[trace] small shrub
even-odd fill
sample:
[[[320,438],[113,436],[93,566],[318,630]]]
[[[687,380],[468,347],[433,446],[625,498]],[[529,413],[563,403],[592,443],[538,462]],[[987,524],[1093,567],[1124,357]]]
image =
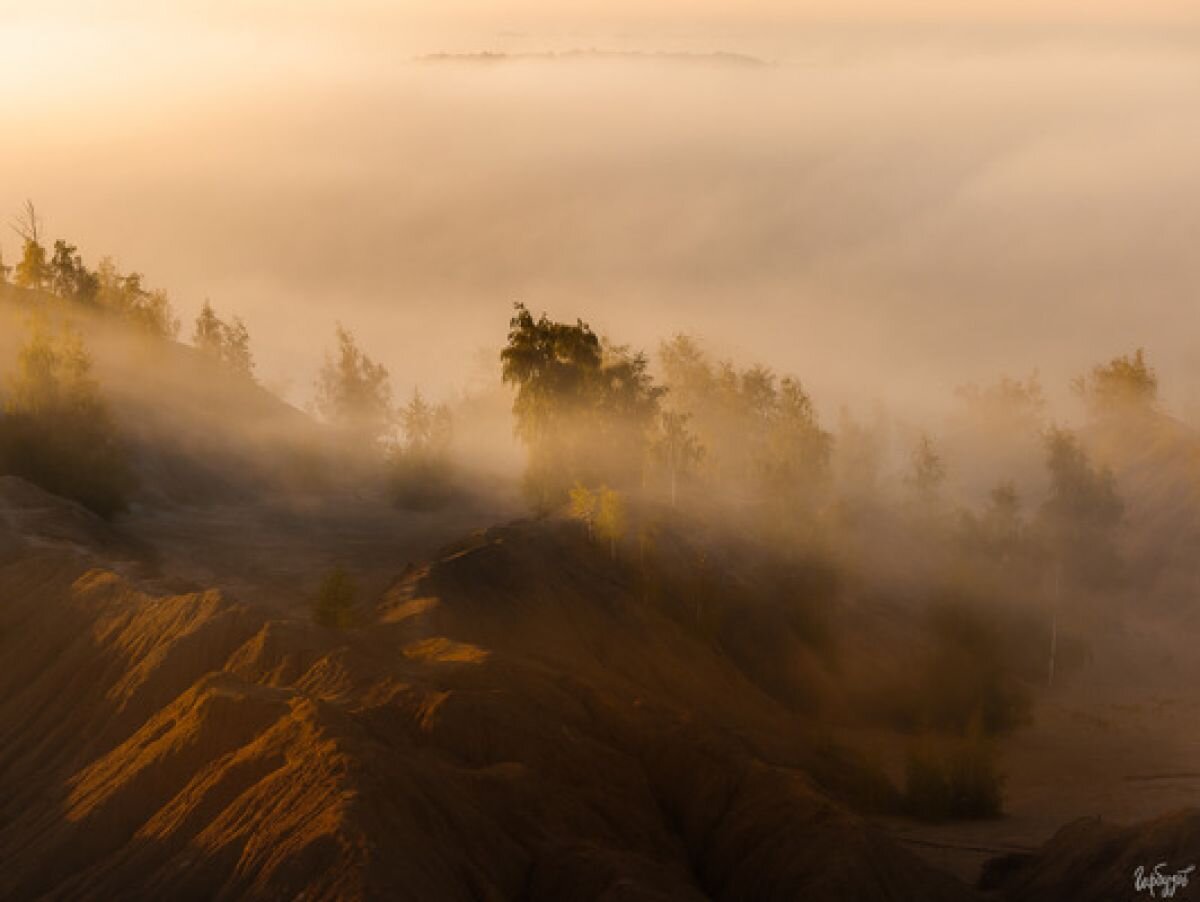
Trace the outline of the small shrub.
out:
[[[569,493],[569,511],[572,518],[581,522],[585,525],[589,539],[593,538],[593,531],[598,503],[598,494],[577,481]]]
[[[603,486],[598,492],[594,518],[594,533],[603,541],[608,541],[611,556],[615,561],[617,554],[617,547],[626,532],[628,519],[625,501],[620,493]]]
[[[906,767],[904,799],[906,811],[913,816],[928,820],[997,818],[1002,812],[1004,778],[997,770],[993,748],[976,726],[967,737],[944,740],[940,743],[929,739],[910,750]]]
[[[1009,732],[1028,721],[1031,702],[1028,690],[1015,676],[1014,649],[1010,648],[1004,626],[978,607],[961,603],[941,603],[931,608],[929,626],[933,641],[932,655],[925,661],[920,698],[919,725],[966,733],[977,718],[983,733],[991,735]]]
[[[321,625],[332,628],[343,629],[354,625],[357,588],[353,579],[343,567],[337,566],[323,580],[314,605],[314,618]]]

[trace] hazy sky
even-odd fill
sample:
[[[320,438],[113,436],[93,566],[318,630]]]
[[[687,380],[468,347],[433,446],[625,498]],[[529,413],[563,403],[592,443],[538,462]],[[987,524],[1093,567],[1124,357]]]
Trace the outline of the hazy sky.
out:
[[[1199,3],[1074,2],[785,4],[781,2],[329,3],[307,0],[158,4],[80,1],[0,5],[0,78],[5,88],[5,138],[0,144],[0,211],[33,197],[53,234],[71,238],[91,262],[106,253],[170,291],[188,321],[206,296],[223,312],[240,312],[250,325],[264,378],[302,400],[337,319],[391,368],[400,394],[418,382],[437,395],[455,388],[479,345],[501,341],[514,299],[646,346],[677,328],[706,334],[718,349],[798,372],[826,402],[875,394],[910,402],[948,396],[955,383],[1038,368],[1058,384],[1088,362],[1145,344],[1180,402],[1193,399],[1200,363],[1194,343],[1200,300],[1200,42],[1190,27],[1164,25],[1197,18]],[[753,53],[773,63],[759,70],[682,63],[543,61],[488,65],[418,63],[413,58],[439,50],[541,52],[586,48]]]
[[[42,0],[37,4],[6,2],[2,5],[5,14],[39,14],[106,17],[129,16],[164,18],[181,14],[232,19],[320,16],[333,21],[353,16],[408,21],[457,23],[506,20],[598,22],[616,18],[632,22],[651,20],[749,20],[753,19],[890,21],[918,19],[993,21],[1053,21],[1077,23],[1096,20],[1141,21],[1176,21],[1196,18],[1195,4],[1181,0],[1042,0],[979,0],[967,4],[959,0],[684,0],[170,0],[150,3],[143,0]]]

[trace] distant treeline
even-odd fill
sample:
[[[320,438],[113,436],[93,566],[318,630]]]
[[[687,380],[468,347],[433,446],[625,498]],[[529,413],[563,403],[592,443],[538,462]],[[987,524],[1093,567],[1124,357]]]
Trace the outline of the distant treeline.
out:
[[[575,49],[566,51],[550,52],[504,52],[488,51],[468,53],[456,53],[442,52],[420,56],[416,61],[434,63],[447,62],[492,63],[524,61],[606,61],[661,62],[715,65],[752,68],[766,67],[768,63],[760,58],[741,53],[718,51],[713,52],[619,51],[596,49]]]

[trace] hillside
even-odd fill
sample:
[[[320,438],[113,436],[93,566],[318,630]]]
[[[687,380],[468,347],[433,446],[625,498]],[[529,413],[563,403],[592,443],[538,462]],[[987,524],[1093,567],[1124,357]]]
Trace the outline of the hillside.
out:
[[[143,897],[204,898],[725,898],[964,899],[971,894],[886,839],[816,781],[813,736],[722,656],[631,596],[628,579],[567,526],[529,523],[482,532],[408,573],[382,597],[374,626],[337,635],[296,619],[272,619],[216,590],[172,595],[98,565],[100,536],[53,545],[10,525],[5,532],[0,648],[6,662],[0,686],[0,853],[9,864],[0,880],[3,898]],[[12,506],[29,505],[34,490],[9,484]],[[58,505],[60,522],[77,516],[69,505]]]
[[[762,509],[715,500],[674,508],[646,493],[628,506],[620,540],[597,541],[585,524],[553,514],[524,521],[514,487],[472,482],[450,504],[409,511],[390,502],[380,475],[317,422],[191,348],[43,296],[13,291],[0,301],[0,352],[11,352],[18,324],[36,308],[74,321],[95,361],[94,373],[130,451],[139,482],[128,509],[107,520],[14,476],[0,476],[0,859],[0,898],[512,898],[948,900],[980,898],[976,879],[1001,898],[1104,898],[1122,884],[1111,867],[1087,883],[1080,872],[1118,852],[1120,869],[1157,856],[1180,857],[1194,825],[1188,814],[1143,827],[1061,825],[1086,814],[1131,823],[1199,800],[1187,723],[1197,707],[1180,687],[1195,684],[1180,613],[1155,604],[1131,618],[1123,582],[1109,595],[1080,594],[1057,609],[1058,676],[1045,685],[1049,626],[1044,594],[988,596],[985,581],[934,580],[952,562],[953,534],[929,521],[877,507],[856,546],[831,555],[831,546],[761,529]],[[1194,435],[1157,412],[1138,428],[1087,436],[1131,503],[1124,555],[1131,574],[1191,573],[1159,552],[1178,553],[1192,526]],[[969,764],[1004,795],[1003,809],[923,813],[905,781],[914,750],[928,742],[959,743],[987,729]],[[318,627],[311,611],[318,585],[344,567],[360,588],[350,628]]]
[[[0,359],[11,362],[31,315],[44,315],[52,327],[68,323],[81,334],[94,363],[94,373],[134,459],[138,479],[135,499],[146,503],[208,504],[260,498],[267,494],[302,488],[327,488],[345,480],[345,461],[335,467],[334,448],[314,421],[251,380],[226,372],[196,349],[180,342],[144,334],[125,322],[98,309],[6,285],[0,286]]]

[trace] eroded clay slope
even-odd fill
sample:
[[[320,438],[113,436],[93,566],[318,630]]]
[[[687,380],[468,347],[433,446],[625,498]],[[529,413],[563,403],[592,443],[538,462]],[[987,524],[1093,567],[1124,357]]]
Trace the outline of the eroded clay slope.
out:
[[[957,900],[973,894],[886,840],[850,810],[855,784],[822,775],[855,772],[853,761],[831,761],[799,719],[702,638],[641,597],[625,571],[569,527],[554,523],[517,525],[480,534],[401,578],[380,602],[373,622],[339,634],[298,620],[269,620],[253,604],[211,592],[172,594],[98,565],[96,551],[11,538],[0,574],[0,897],[12,898],[768,899]]]

